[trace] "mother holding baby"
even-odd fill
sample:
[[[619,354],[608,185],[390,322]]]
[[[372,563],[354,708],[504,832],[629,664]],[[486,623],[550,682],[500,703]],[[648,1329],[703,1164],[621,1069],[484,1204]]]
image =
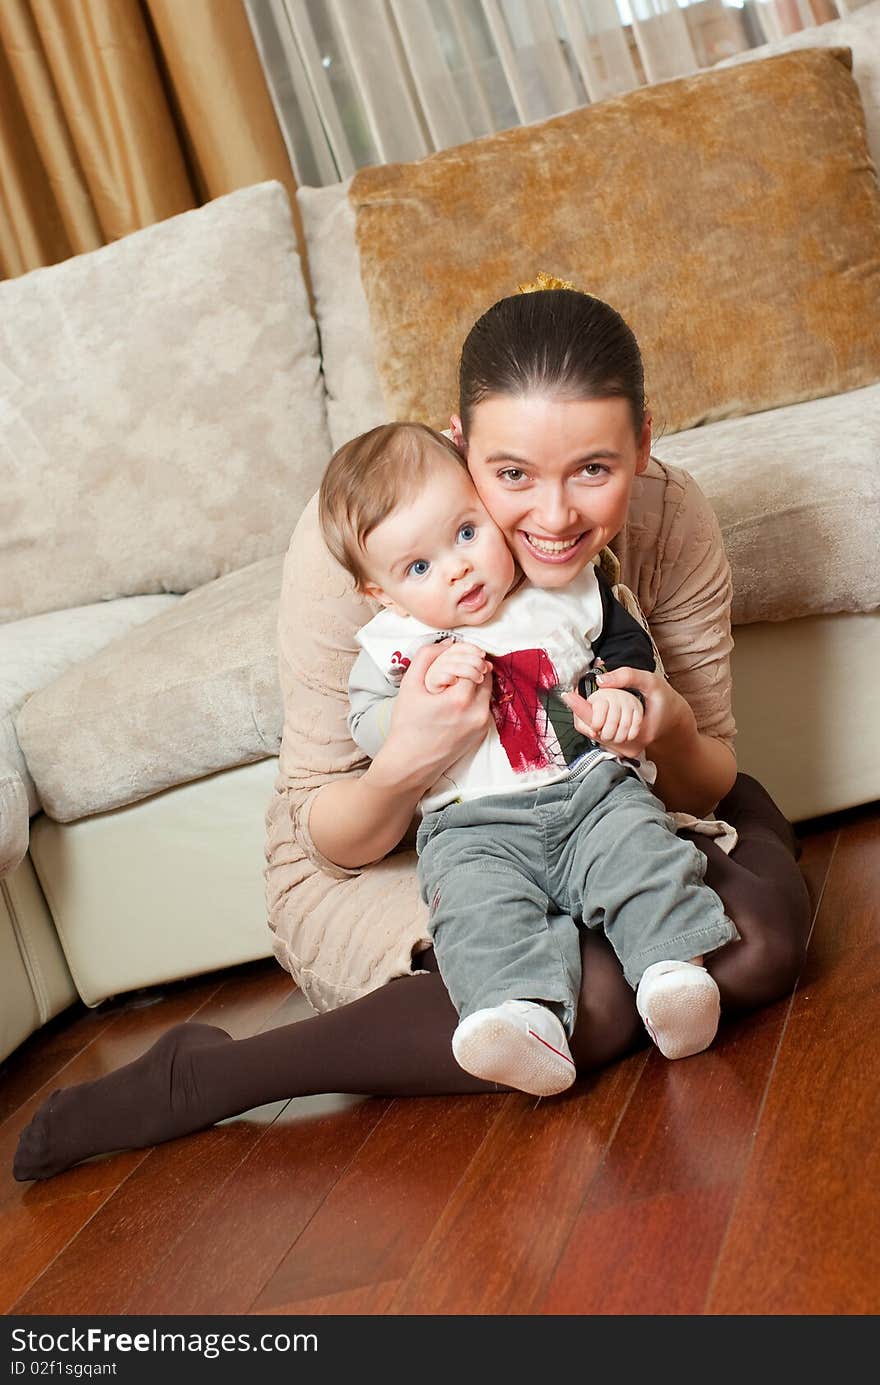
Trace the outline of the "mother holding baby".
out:
[[[420,649],[400,686],[386,742],[368,765],[349,737],[347,679],[357,651],[353,635],[376,611],[331,558],[321,541],[314,504],[301,519],[286,560],[279,621],[280,667],[285,719],[276,789],[267,816],[267,890],[276,951],[319,1015],[237,1042],[213,1025],[175,1026],[138,1061],[95,1082],[53,1094],[23,1134],[14,1170],[20,1179],[47,1177],[94,1153],[170,1139],[272,1100],[327,1091],[384,1095],[470,1093],[496,1089],[458,1067],[450,1043],[458,1018],[433,959],[412,852],[403,848],[418,800],[439,775],[482,737],[490,719],[490,683],[459,682],[438,694],[425,689],[425,676],[436,650]],[[640,748],[657,766],[656,792],[668,809],[701,818],[714,811],[739,834],[729,855],[708,835],[691,835],[706,858],[705,880],[720,897],[740,936],[705,960],[720,991],[723,1017],[765,1004],[791,988],[803,958],[810,913],[790,826],[757,781],[736,772],[731,694],[730,573],[715,515],[691,476],[653,460],[640,352],[629,328],[606,303],[573,290],[555,289],[509,296],[492,306],[471,329],[461,353],[459,411],[450,424],[477,491],[529,582],[544,589],[562,589],[607,547],[647,620],[667,676],[624,667],[607,676],[606,686],[636,688],[645,699]],[[646,1040],[631,988],[602,932],[581,929],[582,983],[571,1049],[579,1073],[595,1070]],[[574,708],[589,729],[590,708],[582,700]]]

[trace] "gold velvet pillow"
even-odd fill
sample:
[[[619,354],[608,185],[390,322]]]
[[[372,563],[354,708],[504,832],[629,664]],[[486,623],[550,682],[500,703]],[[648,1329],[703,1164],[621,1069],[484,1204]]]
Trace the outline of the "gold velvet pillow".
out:
[[[866,147],[864,116],[847,49],[809,49],[645,88],[531,127],[513,129],[410,163],[364,169],[353,179],[350,196],[379,374],[389,414],[445,426],[456,398],[459,346],[477,315],[543,269],[612,302],[634,328],[644,352],[647,390],[657,427],[673,432],[705,422],[846,391],[880,379],[880,190]]]

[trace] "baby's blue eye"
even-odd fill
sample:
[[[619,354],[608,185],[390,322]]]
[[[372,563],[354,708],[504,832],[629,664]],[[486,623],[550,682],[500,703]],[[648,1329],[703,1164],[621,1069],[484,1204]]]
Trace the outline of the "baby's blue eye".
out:
[[[475,525],[471,524],[465,524],[460,527],[458,536],[459,541],[467,543],[471,542],[476,538],[477,529]]]
[[[430,565],[429,560],[415,560],[409,566],[406,574],[418,577],[425,575],[429,569]]]

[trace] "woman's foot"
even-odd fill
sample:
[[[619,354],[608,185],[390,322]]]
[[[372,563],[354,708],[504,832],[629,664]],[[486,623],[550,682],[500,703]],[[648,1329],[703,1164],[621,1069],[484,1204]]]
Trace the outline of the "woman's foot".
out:
[[[194,1056],[208,1046],[234,1042],[220,1027],[188,1022],[170,1029],[141,1058],[99,1079],[56,1091],[45,1101],[21,1135],[13,1166],[14,1177],[20,1181],[48,1178],[93,1155],[123,1148],[141,1148],[203,1129],[227,1113],[212,1107],[200,1089],[193,1063]]]
[[[511,1000],[494,1007],[478,1010],[459,1023],[452,1040],[453,1055],[464,1070],[484,1080],[539,1096],[558,1094],[568,1088],[575,1079],[576,1071],[562,1024],[553,1012],[544,1005],[532,1001]]]
[[[684,961],[661,961],[647,968],[643,974],[636,992],[636,1006],[648,1032],[655,1044],[668,1059],[678,1059],[701,1052],[712,1043],[717,1031],[720,1015],[720,994],[716,983],[702,965]]]

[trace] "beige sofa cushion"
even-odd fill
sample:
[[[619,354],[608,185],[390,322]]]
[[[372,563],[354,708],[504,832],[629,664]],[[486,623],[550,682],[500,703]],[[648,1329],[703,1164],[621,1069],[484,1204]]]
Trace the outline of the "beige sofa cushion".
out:
[[[653,452],[659,459],[693,473],[719,518],[734,580],[733,621],[736,625],[837,612],[870,612],[880,608],[880,383],[861,390],[781,408],[654,440]]]
[[[41,801],[49,816],[63,823],[138,800],[162,790],[234,766],[277,755],[282,717],[277,673],[276,628],[283,556],[279,553],[179,598],[172,608],[73,667],[27,701],[17,719],[17,733]]]
[[[173,605],[179,598],[167,594],[130,598],[40,615],[0,626],[0,877],[15,867],[28,848],[28,819],[40,809],[39,798],[17,739],[14,719],[28,697],[51,682],[72,664],[89,657],[115,638]]]
[[[129,236],[102,249],[0,284],[0,568],[3,572],[0,621],[120,596],[191,589],[283,549],[303,505],[314,490],[329,453],[315,326],[308,307],[286,193],[278,182],[247,188]]]
[[[271,796],[276,764],[271,759],[173,788],[145,802],[63,826],[42,815],[33,823],[31,857],[52,908],[53,919],[78,990],[87,1005],[97,1005],[112,995],[247,962],[271,953],[272,935],[267,927],[262,873],[265,847],[264,813]]]
[[[32,617],[0,626],[0,760],[18,771],[26,788],[31,815],[39,811],[40,803],[16,737],[15,720],[21,707],[28,698],[54,681],[71,666],[89,658],[111,642],[175,605],[179,597],[163,594],[110,601]]]
[[[0,879],[19,865],[28,848],[29,831],[28,793],[20,773],[8,763],[0,760]]]

